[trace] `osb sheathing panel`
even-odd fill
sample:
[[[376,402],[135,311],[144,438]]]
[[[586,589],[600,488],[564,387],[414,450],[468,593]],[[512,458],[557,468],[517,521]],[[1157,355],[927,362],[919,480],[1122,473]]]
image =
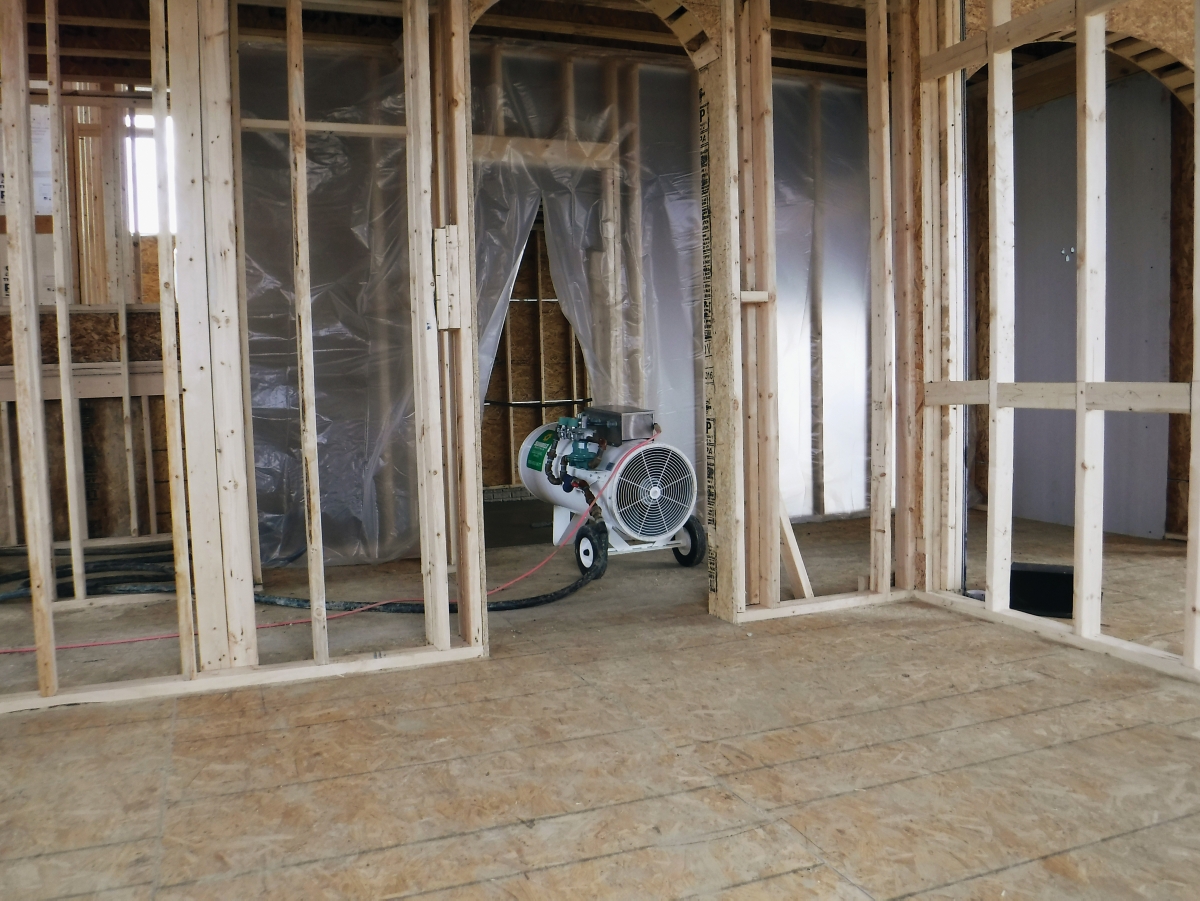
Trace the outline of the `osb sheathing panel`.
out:
[[[1193,5],[1185,0],[1128,0],[1108,13],[1106,26],[1108,31],[1124,34],[1144,40],[1170,54],[1183,63],[1194,68],[1193,23]],[[968,35],[980,32],[986,28],[988,0],[966,0],[966,21]],[[1014,18],[1046,4],[1047,0],[1012,0],[1012,14]]]
[[[130,361],[162,361],[161,327],[158,312],[131,312],[127,315],[129,350]]]
[[[77,363],[119,362],[119,341],[118,318],[116,312],[92,313],[76,312],[71,314],[72,360]],[[143,311],[135,312],[131,309],[127,317],[130,362],[157,361],[162,359],[159,317],[157,311]],[[41,317],[41,351],[43,364],[54,364],[58,363],[57,322],[55,313],[43,313]],[[13,365],[11,328],[7,314],[0,314],[0,365]]]
[[[160,298],[157,237],[144,235],[140,239],[141,285],[141,303],[158,303]]]

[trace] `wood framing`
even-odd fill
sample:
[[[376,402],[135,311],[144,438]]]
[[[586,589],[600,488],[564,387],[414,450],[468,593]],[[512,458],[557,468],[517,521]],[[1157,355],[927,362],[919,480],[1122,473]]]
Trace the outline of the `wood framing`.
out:
[[[902,590],[915,588],[924,570],[923,542],[919,543],[923,518],[921,486],[921,419],[919,409],[919,389],[923,380],[920,319],[922,296],[919,252],[921,244],[920,172],[919,55],[916,42],[917,0],[900,0],[893,18],[892,48],[894,61],[892,114],[894,217],[894,274],[896,311],[895,498],[895,587]]]
[[[180,383],[175,280],[175,243],[170,226],[170,191],[167,141],[155,139],[156,180],[156,203],[159,225],[157,246],[158,262],[160,322],[162,338],[164,415],[166,428],[168,474],[182,677],[193,679],[198,670],[195,635],[195,612],[192,591],[191,558],[189,543]],[[152,90],[156,137],[166,136],[168,125],[169,108],[166,19],[166,0],[150,0]]]
[[[290,168],[291,174],[293,281],[296,315],[298,370],[301,416],[301,446],[304,487],[307,561],[313,656],[317,664],[329,663],[329,647],[325,603],[324,549],[321,506],[310,268],[306,129],[303,31],[300,0],[289,0],[286,7]]]
[[[1106,34],[1105,12],[1119,4],[1110,0],[1053,0],[1013,20],[1009,0],[991,0],[987,30],[960,42],[945,32],[939,45],[926,38],[936,19],[932,3],[925,3],[922,48],[923,91],[931,95],[934,85],[988,64],[989,230],[989,369],[986,381],[962,381],[945,371],[926,371],[926,408],[951,409],[961,405],[984,405],[989,412],[987,588],[983,605],[941,588],[916,593],[915,597],[1042,634],[1051,639],[1132,660],[1184,678],[1200,680],[1197,642],[1200,583],[1200,491],[1190,494],[1184,649],[1181,656],[1104,636],[1101,630],[1104,498],[1104,412],[1192,413],[1191,479],[1200,479],[1200,430],[1195,423],[1197,383],[1138,383],[1105,381],[1106,239],[1106,46],[1125,38]],[[1028,42],[1063,38],[1076,41],[1073,59],[1076,69],[1077,208],[1076,377],[1074,383],[1017,383],[1014,362],[1015,267],[1012,49]],[[1008,585],[1011,556],[1013,442],[1012,418],[1016,409],[1072,410],[1075,414],[1074,613],[1072,625],[1042,620],[1009,610]],[[953,235],[954,221],[926,203],[924,229],[941,230],[926,248],[927,261],[935,270]],[[926,173],[937,169],[938,142],[951,142],[945,123],[930,116],[923,110],[922,139]],[[928,491],[926,515],[947,517],[946,499]],[[951,117],[962,107],[961,99],[942,108]],[[937,325],[926,321],[926,337],[937,334]],[[927,305],[926,316],[939,312]]]
[[[1088,14],[1082,5],[1077,5],[1077,123],[1077,272],[1076,411],[1074,601],[1074,621],[1077,634],[1091,639],[1100,636],[1101,598],[1103,559],[1104,411],[1088,409],[1086,384],[1105,380],[1105,361],[1107,158],[1104,14]]]
[[[1192,337],[1193,352],[1191,392],[1189,484],[1188,511],[1188,535],[1184,605],[1184,645],[1182,658],[1184,665],[1200,671],[1200,402],[1200,335],[1200,266],[1194,265],[1197,257],[1193,256]],[[1193,215],[1193,246],[1195,251],[1200,251],[1200,217]],[[1193,211],[1200,208],[1200,179],[1193,178],[1194,202]],[[1193,112],[1194,147],[1200,146],[1200,120]],[[1195,59],[1200,59],[1200,27],[1194,26]],[[1194,0],[1195,22],[1200,22],[1200,0]]]
[[[454,296],[454,309],[449,311],[449,350],[453,400],[456,459],[448,476],[456,481],[455,506],[450,510],[457,533],[458,626],[461,639],[470,646],[486,648],[488,642],[482,499],[482,469],[480,456],[481,406],[478,394],[478,351],[475,327],[474,232],[469,70],[468,0],[447,0],[438,19],[440,28],[437,36],[443,73],[443,101],[434,120],[441,125],[443,155],[439,158],[437,171],[441,187],[443,226],[454,229],[458,238],[450,246],[448,289]]]
[[[52,609],[56,593],[45,418],[42,391],[40,332],[34,250],[35,228],[30,109],[26,71],[25,0],[0,0],[0,76],[5,84],[2,117],[8,227],[8,259],[22,495],[35,642],[37,649],[37,677],[40,696],[52,696],[59,690]]]
[[[746,188],[738,193],[741,204],[741,263],[745,434],[746,606],[777,607],[780,601],[780,548],[779,437],[774,188],[774,132],[773,128],[771,16],[766,0],[752,0],[734,6],[738,11],[739,128],[740,176]],[[800,585],[793,585],[793,593],[800,593]],[[747,302],[761,296],[762,302]]]
[[[870,591],[887,598],[892,586],[892,458],[895,301],[893,272],[891,150],[890,126],[887,0],[867,0],[866,11],[868,66],[867,89],[871,235],[870,261],[871,277],[870,385],[871,389],[870,452]]]
[[[45,18],[47,41],[47,77],[50,124],[52,198],[56,318],[69,534],[74,599],[79,600],[87,596],[83,544],[87,536],[87,518],[82,439],[79,420],[79,407],[71,374],[70,304],[74,301],[74,271],[69,252],[72,246],[67,161],[65,151],[64,114],[58,50],[58,0],[45,0]]]
[[[405,105],[408,131],[407,164],[409,235],[409,275],[414,376],[414,406],[417,428],[418,497],[421,555],[425,605],[426,639],[438,650],[448,650],[451,644],[447,574],[446,519],[438,337],[434,286],[432,201],[433,197],[432,105],[429,50],[429,12],[427,0],[404,0],[404,43]]]
[[[868,115],[871,226],[870,351],[870,520],[871,526],[869,590],[849,595],[815,596],[791,527],[778,501],[778,426],[767,417],[774,414],[774,384],[768,390],[766,378],[775,378],[774,269],[774,186],[769,106],[746,103],[746,91],[752,96],[769,84],[769,21],[764,25],[765,12],[749,7],[738,22],[743,41],[737,60],[742,69],[742,164],[747,196],[743,198],[742,244],[744,333],[742,346],[748,356],[753,349],[761,358],[743,363],[746,414],[745,493],[747,606],[737,610],[737,623],[872,605],[905,597],[892,589],[893,393],[895,286],[893,274],[892,143],[889,108],[887,3],[869,2],[866,12]],[[771,596],[761,580],[763,566],[779,565],[775,549],[763,535],[779,536],[793,594],[803,597],[790,601],[769,601],[779,593],[778,569]],[[750,517],[763,517],[768,509],[779,524],[779,531],[752,530]],[[774,458],[748,450],[753,439],[766,449],[775,438]],[[768,500],[765,469],[772,469],[776,493]],[[820,234],[814,234],[814,260],[820,259]],[[814,108],[815,131],[821,121]],[[750,391],[755,378],[761,390]]]
[[[708,563],[710,613],[734,622],[746,608],[746,578],[744,481],[740,471],[744,448],[742,371],[739,185],[737,161],[736,54],[724,52],[699,71],[699,144],[701,167],[702,250],[704,271],[703,326],[707,516],[710,547]],[[720,0],[720,46],[727,49],[737,47],[733,0]]]
[[[1015,315],[1016,279],[1014,137],[1014,114],[1011,51],[997,51],[994,46],[989,60],[988,105],[989,237],[990,242],[989,297],[989,367],[988,390],[989,418],[988,516],[986,544],[986,601],[989,611],[1009,608],[1009,577],[1011,566],[1014,429],[1014,410],[1000,406],[999,385],[1015,381]],[[990,13],[992,28],[1006,24],[1011,18],[1011,0],[991,0]]]

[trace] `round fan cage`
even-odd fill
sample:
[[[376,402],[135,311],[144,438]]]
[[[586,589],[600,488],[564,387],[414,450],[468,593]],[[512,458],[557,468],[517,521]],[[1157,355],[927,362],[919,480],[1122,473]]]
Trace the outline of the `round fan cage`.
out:
[[[696,498],[696,476],[691,463],[683,453],[667,445],[652,444],[640,449],[630,456],[619,471],[611,504],[616,526],[623,532],[637,539],[650,540],[672,535],[679,531],[692,513]]]

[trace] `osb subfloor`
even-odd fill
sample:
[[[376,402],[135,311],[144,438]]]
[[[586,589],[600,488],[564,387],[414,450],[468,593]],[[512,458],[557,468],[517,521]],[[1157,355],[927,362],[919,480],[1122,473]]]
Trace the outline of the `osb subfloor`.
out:
[[[69,708],[0,717],[0,897],[41,898],[96,893],[105,898],[370,898],[420,894],[437,899],[880,898],[1196,898],[1200,866],[1200,687],[937,608],[904,604],[735,627],[705,615],[702,571],[678,569],[666,554],[614,559],[606,579],[553,607],[492,615],[492,659],[443,667],[118,706]],[[537,558],[540,548],[498,550],[497,569]]]

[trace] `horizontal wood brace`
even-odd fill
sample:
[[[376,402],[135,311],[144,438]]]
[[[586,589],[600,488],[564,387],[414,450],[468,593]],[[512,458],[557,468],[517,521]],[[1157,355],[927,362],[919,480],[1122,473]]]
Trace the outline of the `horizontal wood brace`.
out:
[[[351,13],[403,18],[403,6],[400,0],[302,0],[301,8],[316,11]],[[286,8],[286,0],[233,0],[233,5],[249,5],[265,7]]]
[[[742,304],[762,304],[770,302],[770,297],[768,291],[741,291],[740,297]]]
[[[481,162],[496,162],[505,160],[512,155],[531,160],[559,165],[572,165],[587,167],[604,164],[614,164],[619,156],[619,144],[532,138],[483,135],[476,135],[472,143],[474,159]]]
[[[1191,409],[1191,383],[1148,382],[1095,382],[1085,385],[1087,410],[1123,412],[1189,413]],[[998,384],[997,389],[998,404],[1001,408],[1075,410],[1077,405],[1077,384],[1072,382],[1052,383],[1018,382]],[[985,380],[968,381],[925,382],[925,404],[932,406],[972,405],[986,406],[989,402],[989,385]]]
[[[922,58],[922,80],[929,81],[953,74],[962,69],[974,70],[986,64],[990,55],[1004,53],[1022,45],[1039,41],[1073,30],[1075,26],[1076,0],[1051,0],[1051,2],[987,31],[979,33]]]
[[[861,42],[866,42],[866,30],[862,28],[818,22],[812,22],[785,18],[772,15],[770,22],[771,30],[792,33],[807,34]]]
[[[1087,637],[1076,634],[1071,626],[1048,618],[1035,616],[1014,610],[988,611],[984,603],[967,597],[949,592],[913,591],[910,599],[943,607],[993,622],[1012,626],[1052,641],[1091,651],[1095,651],[1130,662],[1143,665],[1168,675],[1194,682],[1200,682],[1200,671],[1186,665],[1180,656],[1163,650],[1105,635]]]
[[[76,395],[79,399],[121,397],[125,394],[120,362],[106,363],[79,363],[72,365]],[[164,392],[162,363],[155,361],[129,363],[129,395],[134,397],[149,396],[161,396]],[[59,368],[57,364],[44,364],[42,368],[42,380],[43,396],[44,400],[61,399],[61,385],[59,379]],[[0,366],[0,401],[16,402],[16,387],[13,366]]]
[[[866,70],[867,66],[866,58],[795,48],[790,48],[773,45],[771,50],[772,58],[779,59]]]
[[[832,612],[907,600],[911,599],[908,592],[875,593],[865,592],[831,595],[801,600],[785,601],[774,607],[755,605],[737,613],[738,624],[795,616]]]
[[[149,31],[150,27],[149,20],[125,18],[58,15],[57,20],[60,27],[82,27],[139,30]],[[32,14],[26,14],[26,23],[34,25],[45,25],[45,15]]]
[[[407,134],[406,126],[378,124],[357,123],[305,122],[305,132],[311,134],[329,134],[354,137],[387,137],[404,139]],[[290,125],[287,120],[279,120],[248,118],[241,118],[240,123],[242,130],[252,132],[290,134]]]
[[[361,673],[391,671],[443,663],[451,663],[484,657],[484,646],[456,646],[444,651],[428,647],[331,659],[327,664],[319,665],[310,660],[268,665],[212,670],[189,679],[179,675],[93,685],[75,689],[67,689],[47,698],[30,691],[0,696],[0,714],[22,710],[40,709],[75,704],[129,701],[235,690],[246,687],[289,683]]]

